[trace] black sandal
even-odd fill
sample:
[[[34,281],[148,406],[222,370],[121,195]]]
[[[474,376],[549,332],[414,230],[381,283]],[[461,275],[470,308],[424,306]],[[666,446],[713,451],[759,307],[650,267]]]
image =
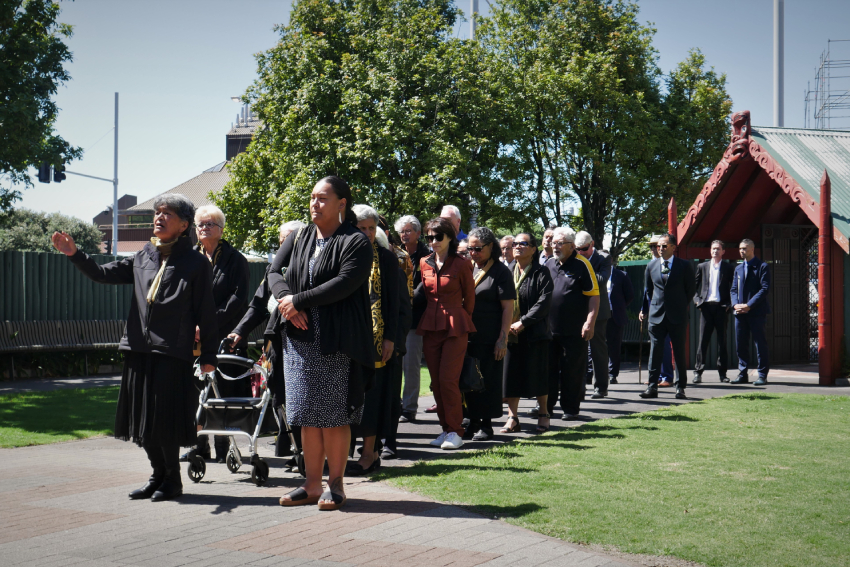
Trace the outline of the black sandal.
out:
[[[509,427],[506,426],[500,429],[500,433],[514,433],[520,431],[520,423],[517,417],[513,416],[509,416],[508,423],[512,420],[515,422],[513,426]]]
[[[310,497],[307,492],[302,486],[286,494],[290,498],[286,501],[282,496],[279,501],[281,506],[298,506],[316,504],[321,498],[321,496]]]
[[[550,426],[543,426],[539,424],[539,420],[542,418],[548,419],[551,417],[550,414],[546,413],[547,414],[538,414],[538,424],[536,429],[536,433],[538,434],[542,434],[550,430]]]
[[[330,491],[325,491],[317,501],[322,500],[331,500],[333,503],[318,502],[318,510],[328,511],[337,510],[343,506],[346,503],[347,499],[345,495],[332,492]]]

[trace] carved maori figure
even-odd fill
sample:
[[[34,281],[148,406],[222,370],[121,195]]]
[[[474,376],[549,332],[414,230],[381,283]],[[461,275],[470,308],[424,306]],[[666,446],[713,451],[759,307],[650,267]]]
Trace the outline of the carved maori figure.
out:
[[[750,120],[750,111],[745,110],[733,114],[731,118],[732,131],[731,143],[726,153],[729,154],[729,162],[733,163],[747,155],[749,147],[749,139],[751,127]]]

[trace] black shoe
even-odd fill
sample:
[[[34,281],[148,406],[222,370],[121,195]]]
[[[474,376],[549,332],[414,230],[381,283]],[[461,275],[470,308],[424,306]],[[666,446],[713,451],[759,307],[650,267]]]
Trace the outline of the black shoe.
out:
[[[463,418],[462,421],[461,425],[466,429],[467,429],[471,426],[470,425],[472,422],[470,418]]]
[[[575,421],[580,419],[580,418],[579,414],[572,414],[564,413],[562,416],[562,420],[565,421]]]
[[[609,384],[618,384],[617,378],[615,377],[610,377],[609,380]]]
[[[759,386],[768,384],[767,383],[767,378],[765,377],[759,377],[755,382],[754,380],[753,384]]]
[[[536,406],[530,410],[525,414],[526,416],[536,418],[539,414],[540,409],[539,406]]]
[[[657,388],[651,385],[644,391],[638,395],[642,398],[658,398],[658,393]]]
[[[386,446],[381,450],[380,459],[385,460],[392,460],[398,458],[396,450]]]
[[[695,374],[692,382],[694,384],[698,384],[702,382],[701,375],[699,374]]]
[[[603,392],[596,388],[591,396],[591,399],[601,399],[606,397],[607,396],[607,392]]]
[[[381,464],[381,458],[377,457],[369,467],[365,469],[357,462],[349,463],[346,469],[346,474],[349,476],[364,476],[370,474],[380,468]]]
[[[493,438],[494,433],[492,428],[481,428],[476,432],[472,438],[473,441],[487,441]]]
[[[731,382],[733,384],[745,384],[749,382],[747,376],[745,375],[739,375],[736,379]]]
[[[676,391],[675,398],[678,399],[688,399],[686,395],[685,394],[685,389],[683,388],[677,388]]]
[[[150,499],[157,490],[163,481],[161,476],[152,475],[146,484],[139,488],[129,493],[129,498],[134,500],[143,499]]]
[[[155,502],[161,501],[165,501],[180,497],[183,493],[182,484],[176,483],[169,479],[166,479],[152,495],[151,500]]]
[[[416,421],[414,412],[408,412],[404,411],[401,415],[399,419],[399,423],[415,423]]]
[[[730,381],[730,379],[728,377],[724,375],[725,376],[720,376],[720,382],[723,383],[729,383]]]
[[[193,455],[199,455],[206,460],[211,460],[211,451],[208,445],[204,450],[199,452],[197,449],[192,449],[183,454],[179,457],[179,461],[184,462],[188,462],[189,458]]]

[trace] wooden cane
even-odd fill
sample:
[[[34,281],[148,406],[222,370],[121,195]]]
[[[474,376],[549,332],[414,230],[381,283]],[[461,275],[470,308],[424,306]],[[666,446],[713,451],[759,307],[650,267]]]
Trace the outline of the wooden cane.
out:
[[[638,383],[642,385],[642,355],[643,339],[642,341],[643,335],[643,322],[641,319],[639,329],[639,358],[638,362],[639,366],[639,378]]]

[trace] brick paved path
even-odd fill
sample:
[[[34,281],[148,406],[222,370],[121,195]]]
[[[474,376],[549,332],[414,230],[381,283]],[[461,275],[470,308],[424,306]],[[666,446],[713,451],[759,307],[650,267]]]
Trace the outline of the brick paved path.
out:
[[[224,465],[209,463],[204,480],[194,485],[183,477],[187,494],[176,502],[128,501],[126,493],[144,483],[150,472],[143,450],[108,437],[52,445],[0,450],[0,565],[74,565],[100,567],[125,565],[163,567],[186,565],[263,565],[321,567],[350,565],[430,567],[450,566],[625,566],[639,563],[594,552],[369,480],[346,479],[347,505],[338,512],[319,512],[314,506],[283,508],[276,503],[280,495],[301,483],[298,476],[283,472],[281,459],[269,459],[272,469],[268,485],[258,489],[250,480],[250,466],[232,475]],[[642,401],[637,396],[636,373],[626,372],[610,391],[612,398],[583,405],[589,418],[610,417],[676,403],[671,392],[663,391],[659,400]],[[434,416],[422,414],[420,423],[402,425],[400,439],[401,460],[385,464],[397,466],[441,453],[426,444],[439,432]],[[775,375],[767,390],[849,394],[846,381],[839,387],[821,388],[808,367]],[[721,385],[706,372],[707,383],[687,390],[694,400],[757,388]],[[259,447],[263,457],[272,457],[268,445],[262,440]],[[578,424],[552,420],[555,429]],[[474,443],[464,448],[482,448],[489,443]],[[2,384],[19,392],[25,386]],[[525,417],[524,426],[529,430],[534,421]],[[497,443],[510,440],[509,436],[498,436]]]

